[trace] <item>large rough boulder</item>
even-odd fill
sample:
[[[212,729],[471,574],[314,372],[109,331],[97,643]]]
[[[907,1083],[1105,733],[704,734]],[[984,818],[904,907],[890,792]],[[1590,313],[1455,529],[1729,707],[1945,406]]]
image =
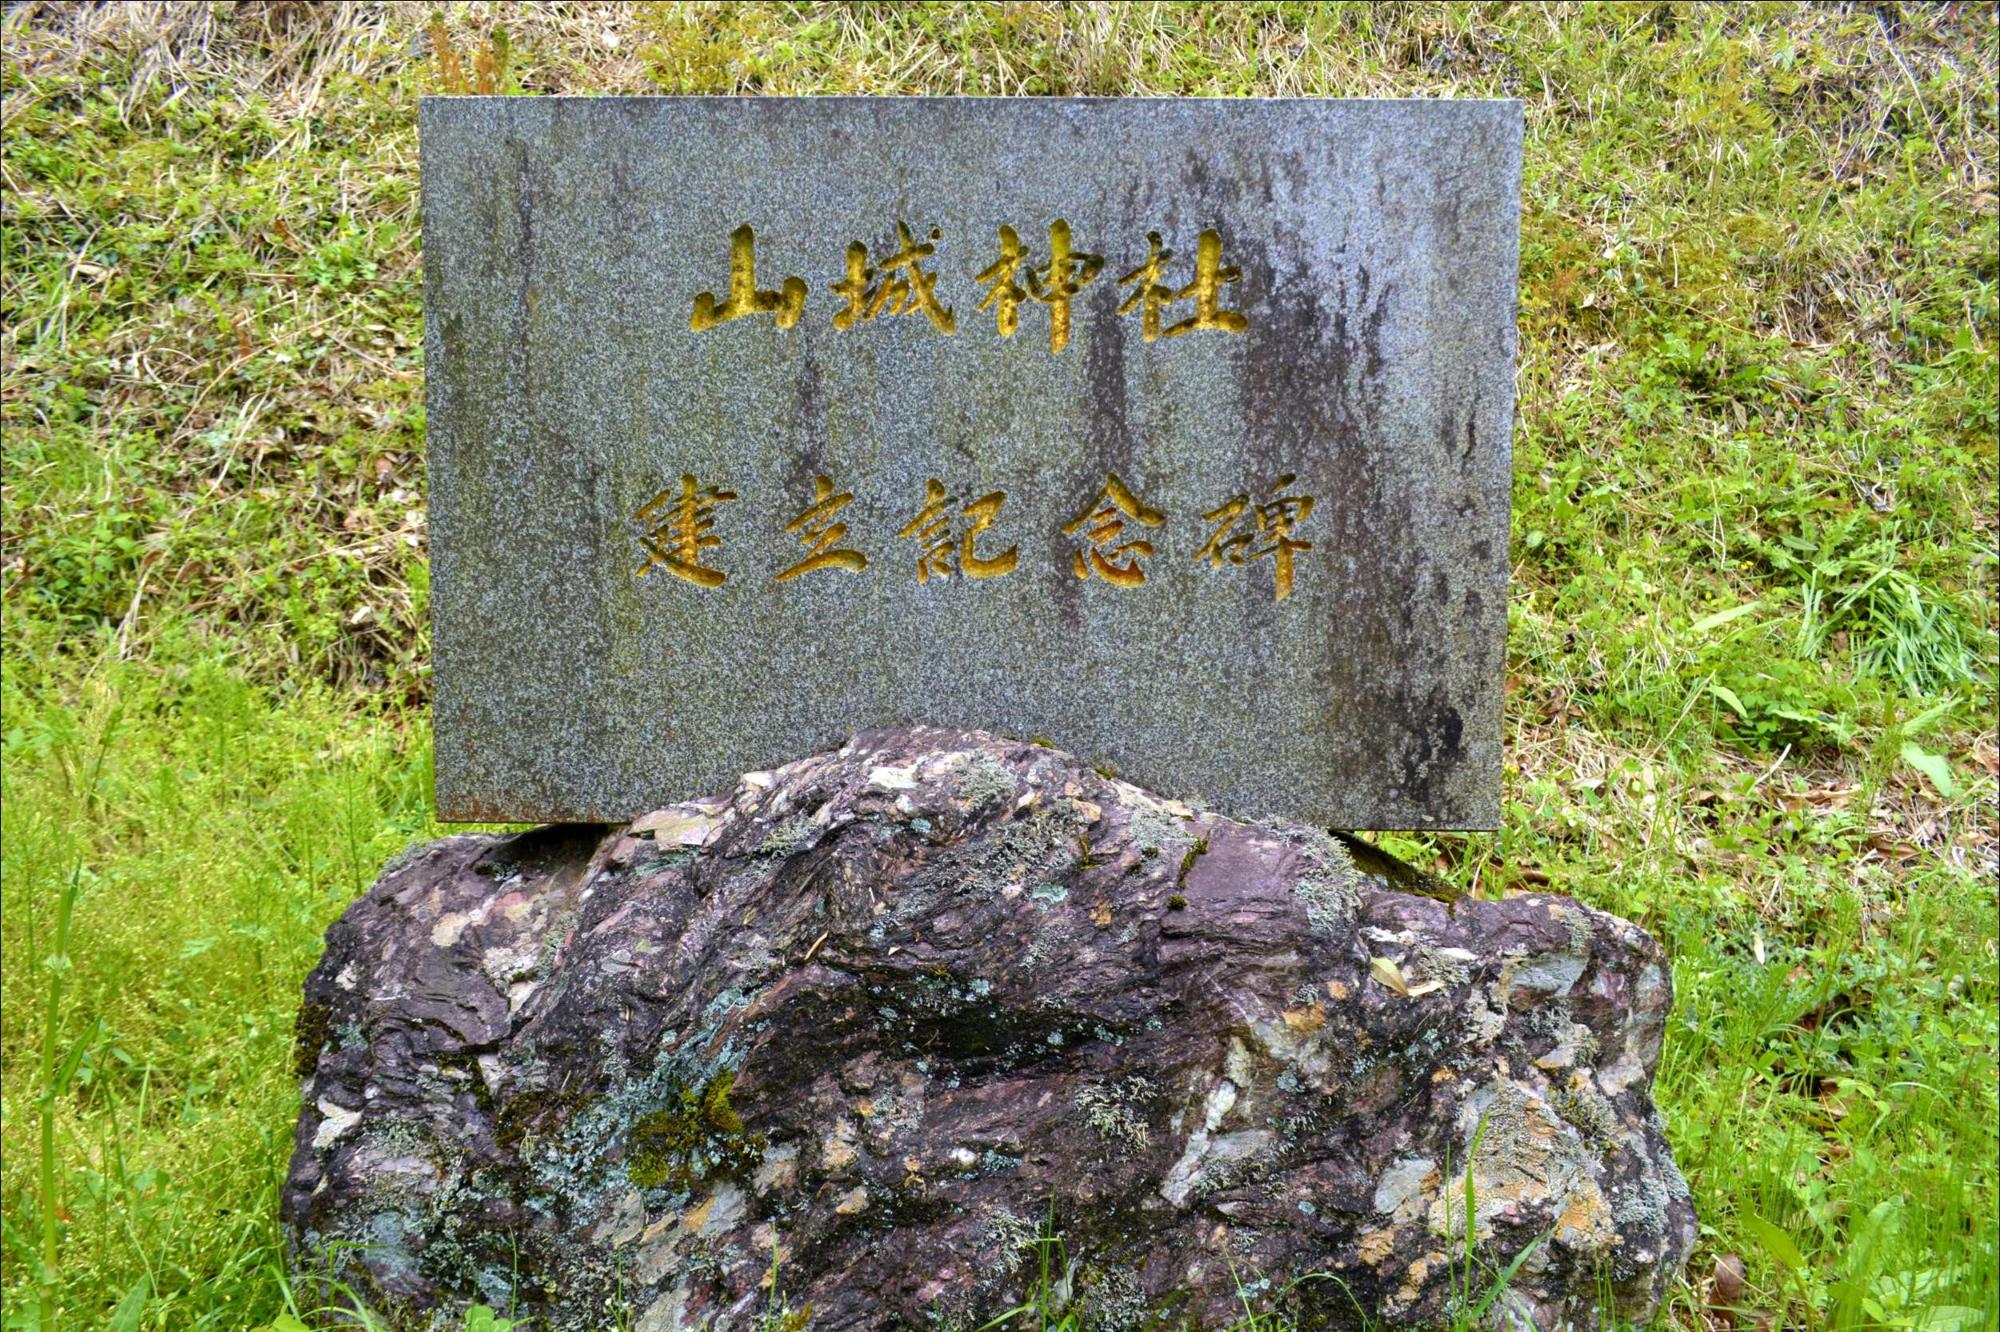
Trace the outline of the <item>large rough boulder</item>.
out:
[[[1671,987],[1658,947],[1634,925],[1554,896],[1447,902],[1399,864],[1311,828],[1235,821],[1104,777],[1057,750],[977,733],[885,731],[625,826],[449,838],[407,854],[331,929],[298,1025],[305,1102],[282,1206],[301,1275],[334,1273],[403,1326],[448,1326],[475,1299],[536,1316],[535,1328],[748,1328],[782,1303],[820,1328],[971,1327],[1013,1302],[1043,1262],[1038,1233],[1061,1236],[1060,1284],[1100,1327],[1221,1326],[1240,1317],[1239,1288],[1311,1326],[1432,1324],[1528,1248],[1495,1312],[1513,1326],[1597,1326],[1607,1295],[1628,1315],[1648,1310],[1692,1244],[1695,1217],[1649,1098]]]

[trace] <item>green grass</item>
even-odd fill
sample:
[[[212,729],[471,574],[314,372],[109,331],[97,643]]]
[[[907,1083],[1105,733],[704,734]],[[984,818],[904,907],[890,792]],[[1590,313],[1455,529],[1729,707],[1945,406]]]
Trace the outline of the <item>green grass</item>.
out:
[[[1661,1321],[1702,1327],[1718,1259],[1741,1257],[1744,1317],[1777,1328],[1994,1328],[1996,1272],[1996,575],[1996,32],[1990,7],[1012,4],[706,6],[515,11],[510,79],[523,90],[1520,96],[1528,113],[1505,826],[1492,835],[1384,838],[1392,848],[1481,896],[1547,885],[1644,923],[1670,948],[1679,996],[1657,1092],[1703,1220],[1702,1245]],[[415,50],[424,15],[351,9],[36,5],[7,15],[0,302],[4,309],[4,806],[0,806],[0,1277],[8,1327],[246,1328],[287,1310],[275,1202],[298,1106],[289,1045],[300,985],[326,926],[402,844],[428,834],[427,637],[414,108],[433,77]],[[1028,1296],[1041,1326],[1083,1325],[1052,1278]],[[446,22],[462,54],[489,30],[485,7],[450,6]]]

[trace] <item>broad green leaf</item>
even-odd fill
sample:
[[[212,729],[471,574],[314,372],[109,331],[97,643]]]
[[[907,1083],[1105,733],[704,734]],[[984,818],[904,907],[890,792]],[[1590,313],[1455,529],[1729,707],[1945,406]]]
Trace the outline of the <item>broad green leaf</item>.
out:
[[[1933,1306],[1921,1312],[1912,1324],[1913,1332],[1967,1332],[1982,1325],[1986,1315],[1980,1310],[1963,1306],[1949,1305],[1945,1306]]]
[[[1775,1261],[1793,1271],[1804,1271],[1807,1267],[1806,1261],[1791,1237],[1778,1227],[1751,1212],[1742,1217],[1744,1226]]]
[[[1690,632],[1694,634],[1704,633],[1762,609],[1764,602],[1754,601],[1733,608],[1706,616],[1690,625]]]
[[[48,1094],[53,1097],[60,1097],[67,1092],[75,1076],[88,1047],[86,1037],[80,1037],[72,1046],[54,1075]]]
[[[1911,741],[1905,741],[1901,748],[1901,755],[1904,761],[1927,777],[1939,794],[1948,800],[1956,795],[1956,785],[1948,760],[1942,755],[1930,753]]]
[[[1708,687],[1709,691],[1735,712],[1739,719],[1747,720],[1747,710],[1734,691],[1725,686],[1711,682]]]
[[[110,1316],[106,1325],[110,1332],[137,1332],[150,1295],[149,1280],[142,1278],[123,1297]]]
[[[1854,1230],[1849,1263],[1851,1268],[1870,1270],[1873,1265],[1865,1260],[1885,1237],[1892,1235],[1901,1228],[1903,1217],[1903,1202],[1899,1199],[1886,1199],[1875,1206]]]

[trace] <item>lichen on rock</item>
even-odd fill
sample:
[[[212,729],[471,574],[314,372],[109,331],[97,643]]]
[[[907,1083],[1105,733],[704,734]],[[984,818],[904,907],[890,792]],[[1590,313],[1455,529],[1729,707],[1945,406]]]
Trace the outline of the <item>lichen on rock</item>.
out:
[[[295,1053],[307,1084],[282,1208],[301,1282],[330,1273],[400,1328],[457,1327],[468,1304],[506,1302],[552,1332],[603,1327],[749,1329],[811,1306],[811,1327],[979,1326],[1017,1301],[1051,1231],[1061,1236],[1070,1295],[1105,1326],[1141,1326],[1159,1310],[1190,1327],[1228,1325],[1252,1288],[1307,1326],[1422,1326],[1450,1316],[1454,1256],[1470,1241],[1491,1270],[1533,1245],[1506,1303],[1516,1325],[1595,1327],[1607,1291],[1626,1318],[1645,1315],[1693,1241],[1693,1213],[1648,1094],[1671,993],[1658,948],[1636,927],[1548,895],[1449,903],[1399,890],[1401,871],[1318,830],[1240,821],[1151,795],[1042,745],[918,727],[878,733],[625,826],[451,838],[407,853],[329,932],[327,954],[308,980]],[[783,1299],[767,1286],[779,1254]]]

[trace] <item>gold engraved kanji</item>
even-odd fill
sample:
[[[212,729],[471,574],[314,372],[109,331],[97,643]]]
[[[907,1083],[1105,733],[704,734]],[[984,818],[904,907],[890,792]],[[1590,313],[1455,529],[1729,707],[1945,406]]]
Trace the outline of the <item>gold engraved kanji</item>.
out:
[[[832,569],[859,572],[867,567],[867,557],[857,550],[837,548],[847,531],[846,523],[835,520],[835,515],[854,498],[853,493],[837,491],[830,479],[822,475],[815,478],[813,503],[786,525],[785,532],[798,536],[807,548],[807,556],[775,575],[773,581],[786,581],[817,570]]]
[[[1294,555],[1312,549],[1312,543],[1294,539],[1290,534],[1312,514],[1315,502],[1311,496],[1279,494],[1296,480],[1294,474],[1286,473],[1271,488],[1271,497],[1259,504],[1253,504],[1248,493],[1239,494],[1203,516],[1218,526],[1194,558],[1220,568],[1224,563],[1240,566],[1269,554],[1274,560],[1275,600],[1282,601],[1294,591]]]
[[[722,541],[713,531],[715,509],[722,503],[736,500],[736,494],[713,486],[701,487],[691,473],[681,476],[679,494],[667,489],[659,492],[635,513],[634,520],[643,528],[640,539],[646,558],[634,575],[641,578],[657,568],[704,588],[718,588],[727,580],[724,572],[703,564],[704,552],[719,547]]]
[[[758,290],[756,285],[753,229],[746,223],[731,234],[731,268],[728,297],[719,302],[713,292],[701,292],[695,298],[689,322],[692,331],[701,332],[752,314],[767,313],[774,315],[776,328],[791,328],[801,317],[807,295],[807,283],[795,276],[785,277],[780,290]]]
[[[1141,502],[1114,473],[1108,473],[1098,494],[1077,517],[1061,529],[1065,535],[1082,537],[1085,545],[1073,552],[1073,571],[1078,579],[1087,579],[1093,574],[1115,586],[1132,589],[1147,581],[1141,562],[1155,553],[1153,543],[1141,537],[1125,537],[1128,522],[1148,529],[1161,526],[1167,515]]]
[[[921,262],[932,255],[943,232],[934,227],[927,242],[917,243],[907,223],[899,220],[896,225],[900,249],[878,266],[870,266],[866,244],[855,242],[846,249],[846,276],[831,287],[847,304],[831,318],[834,328],[844,331],[886,313],[891,316],[921,311],[940,334],[950,335],[955,332],[954,310],[939,303],[935,293],[937,275],[924,269]]]
[[[976,553],[975,544],[979,536],[993,525],[1006,498],[1004,491],[993,491],[955,510],[957,500],[941,482],[934,478],[927,480],[925,502],[919,514],[897,534],[918,543],[917,570],[920,585],[933,577],[949,577],[955,572],[967,579],[985,579],[1012,573],[1019,562],[1018,546],[1011,546],[999,555],[984,558]],[[970,519],[961,529],[954,521],[959,517]]]

